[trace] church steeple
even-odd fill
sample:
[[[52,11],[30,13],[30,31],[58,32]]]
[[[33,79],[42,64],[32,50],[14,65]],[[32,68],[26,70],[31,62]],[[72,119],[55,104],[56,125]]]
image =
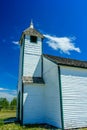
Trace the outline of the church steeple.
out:
[[[22,35],[20,41],[21,45],[22,44],[22,40],[25,38],[23,37],[27,35],[28,36],[35,36],[35,37],[43,39],[44,38],[43,34],[42,34],[34,28],[34,26],[32,20],[31,21],[30,26],[22,32]]]
[[[33,21],[31,19],[30,28],[32,28],[33,30],[34,26]]]

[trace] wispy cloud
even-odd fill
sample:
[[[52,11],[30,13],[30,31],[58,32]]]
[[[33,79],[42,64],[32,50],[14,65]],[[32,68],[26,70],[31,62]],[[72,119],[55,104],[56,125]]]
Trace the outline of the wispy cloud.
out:
[[[18,91],[9,89],[1,88],[0,89],[0,98],[6,98],[10,101],[15,97],[17,96],[17,92]]]
[[[7,91],[9,89],[4,88],[0,88],[0,91]]]
[[[19,45],[19,41],[12,41],[13,44],[18,45]]]
[[[13,47],[11,47],[15,50],[18,50],[19,48],[19,41],[12,41]]]
[[[16,79],[17,81],[17,77],[12,74],[8,72],[5,72],[5,74],[3,74],[13,79]]]
[[[60,37],[52,36],[47,34],[43,35],[47,38],[47,43],[52,49],[57,50],[61,50],[59,51],[67,54],[70,54],[70,51],[75,51],[79,53],[81,52],[79,47],[75,47],[75,43],[74,42],[75,38],[64,37]]]

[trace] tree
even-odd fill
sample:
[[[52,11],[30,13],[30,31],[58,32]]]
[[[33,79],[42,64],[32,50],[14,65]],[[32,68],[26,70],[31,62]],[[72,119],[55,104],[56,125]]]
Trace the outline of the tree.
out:
[[[1,108],[8,109],[9,107],[9,101],[5,98],[0,98],[0,108],[3,109]]]
[[[13,98],[13,99],[10,104],[10,108],[13,110],[14,109],[16,109],[17,102],[17,98]]]
[[[1,104],[0,106],[0,111],[1,111],[3,107],[2,106]]]

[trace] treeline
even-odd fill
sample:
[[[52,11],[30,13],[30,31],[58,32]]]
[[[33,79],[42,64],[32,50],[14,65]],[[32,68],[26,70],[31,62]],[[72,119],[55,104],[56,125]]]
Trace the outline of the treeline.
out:
[[[3,109],[12,110],[16,110],[17,100],[17,98],[13,98],[11,102],[10,102],[5,98],[0,98],[0,111]]]

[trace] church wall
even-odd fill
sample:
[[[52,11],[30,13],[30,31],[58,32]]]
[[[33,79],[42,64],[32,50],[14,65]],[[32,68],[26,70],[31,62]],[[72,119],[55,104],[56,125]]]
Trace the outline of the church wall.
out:
[[[45,95],[44,99],[45,103],[45,122],[47,123],[55,126],[61,128],[61,117],[60,102],[60,98],[59,85],[58,70],[58,66],[52,62],[45,58],[43,58],[43,76],[45,83],[46,87],[45,88],[44,96]]]
[[[36,124],[44,123],[44,116],[45,112],[44,103],[45,102],[44,97],[45,99],[44,94],[44,87],[46,86],[42,85],[37,85],[39,84],[32,85],[34,84],[29,85],[25,84],[24,87],[23,102],[23,124],[33,124],[38,123]]]
[[[87,127],[87,69],[83,69],[74,67],[67,67],[61,66],[61,81],[62,93],[63,105],[64,125],[65,129],[74,128],[83,127]]]

